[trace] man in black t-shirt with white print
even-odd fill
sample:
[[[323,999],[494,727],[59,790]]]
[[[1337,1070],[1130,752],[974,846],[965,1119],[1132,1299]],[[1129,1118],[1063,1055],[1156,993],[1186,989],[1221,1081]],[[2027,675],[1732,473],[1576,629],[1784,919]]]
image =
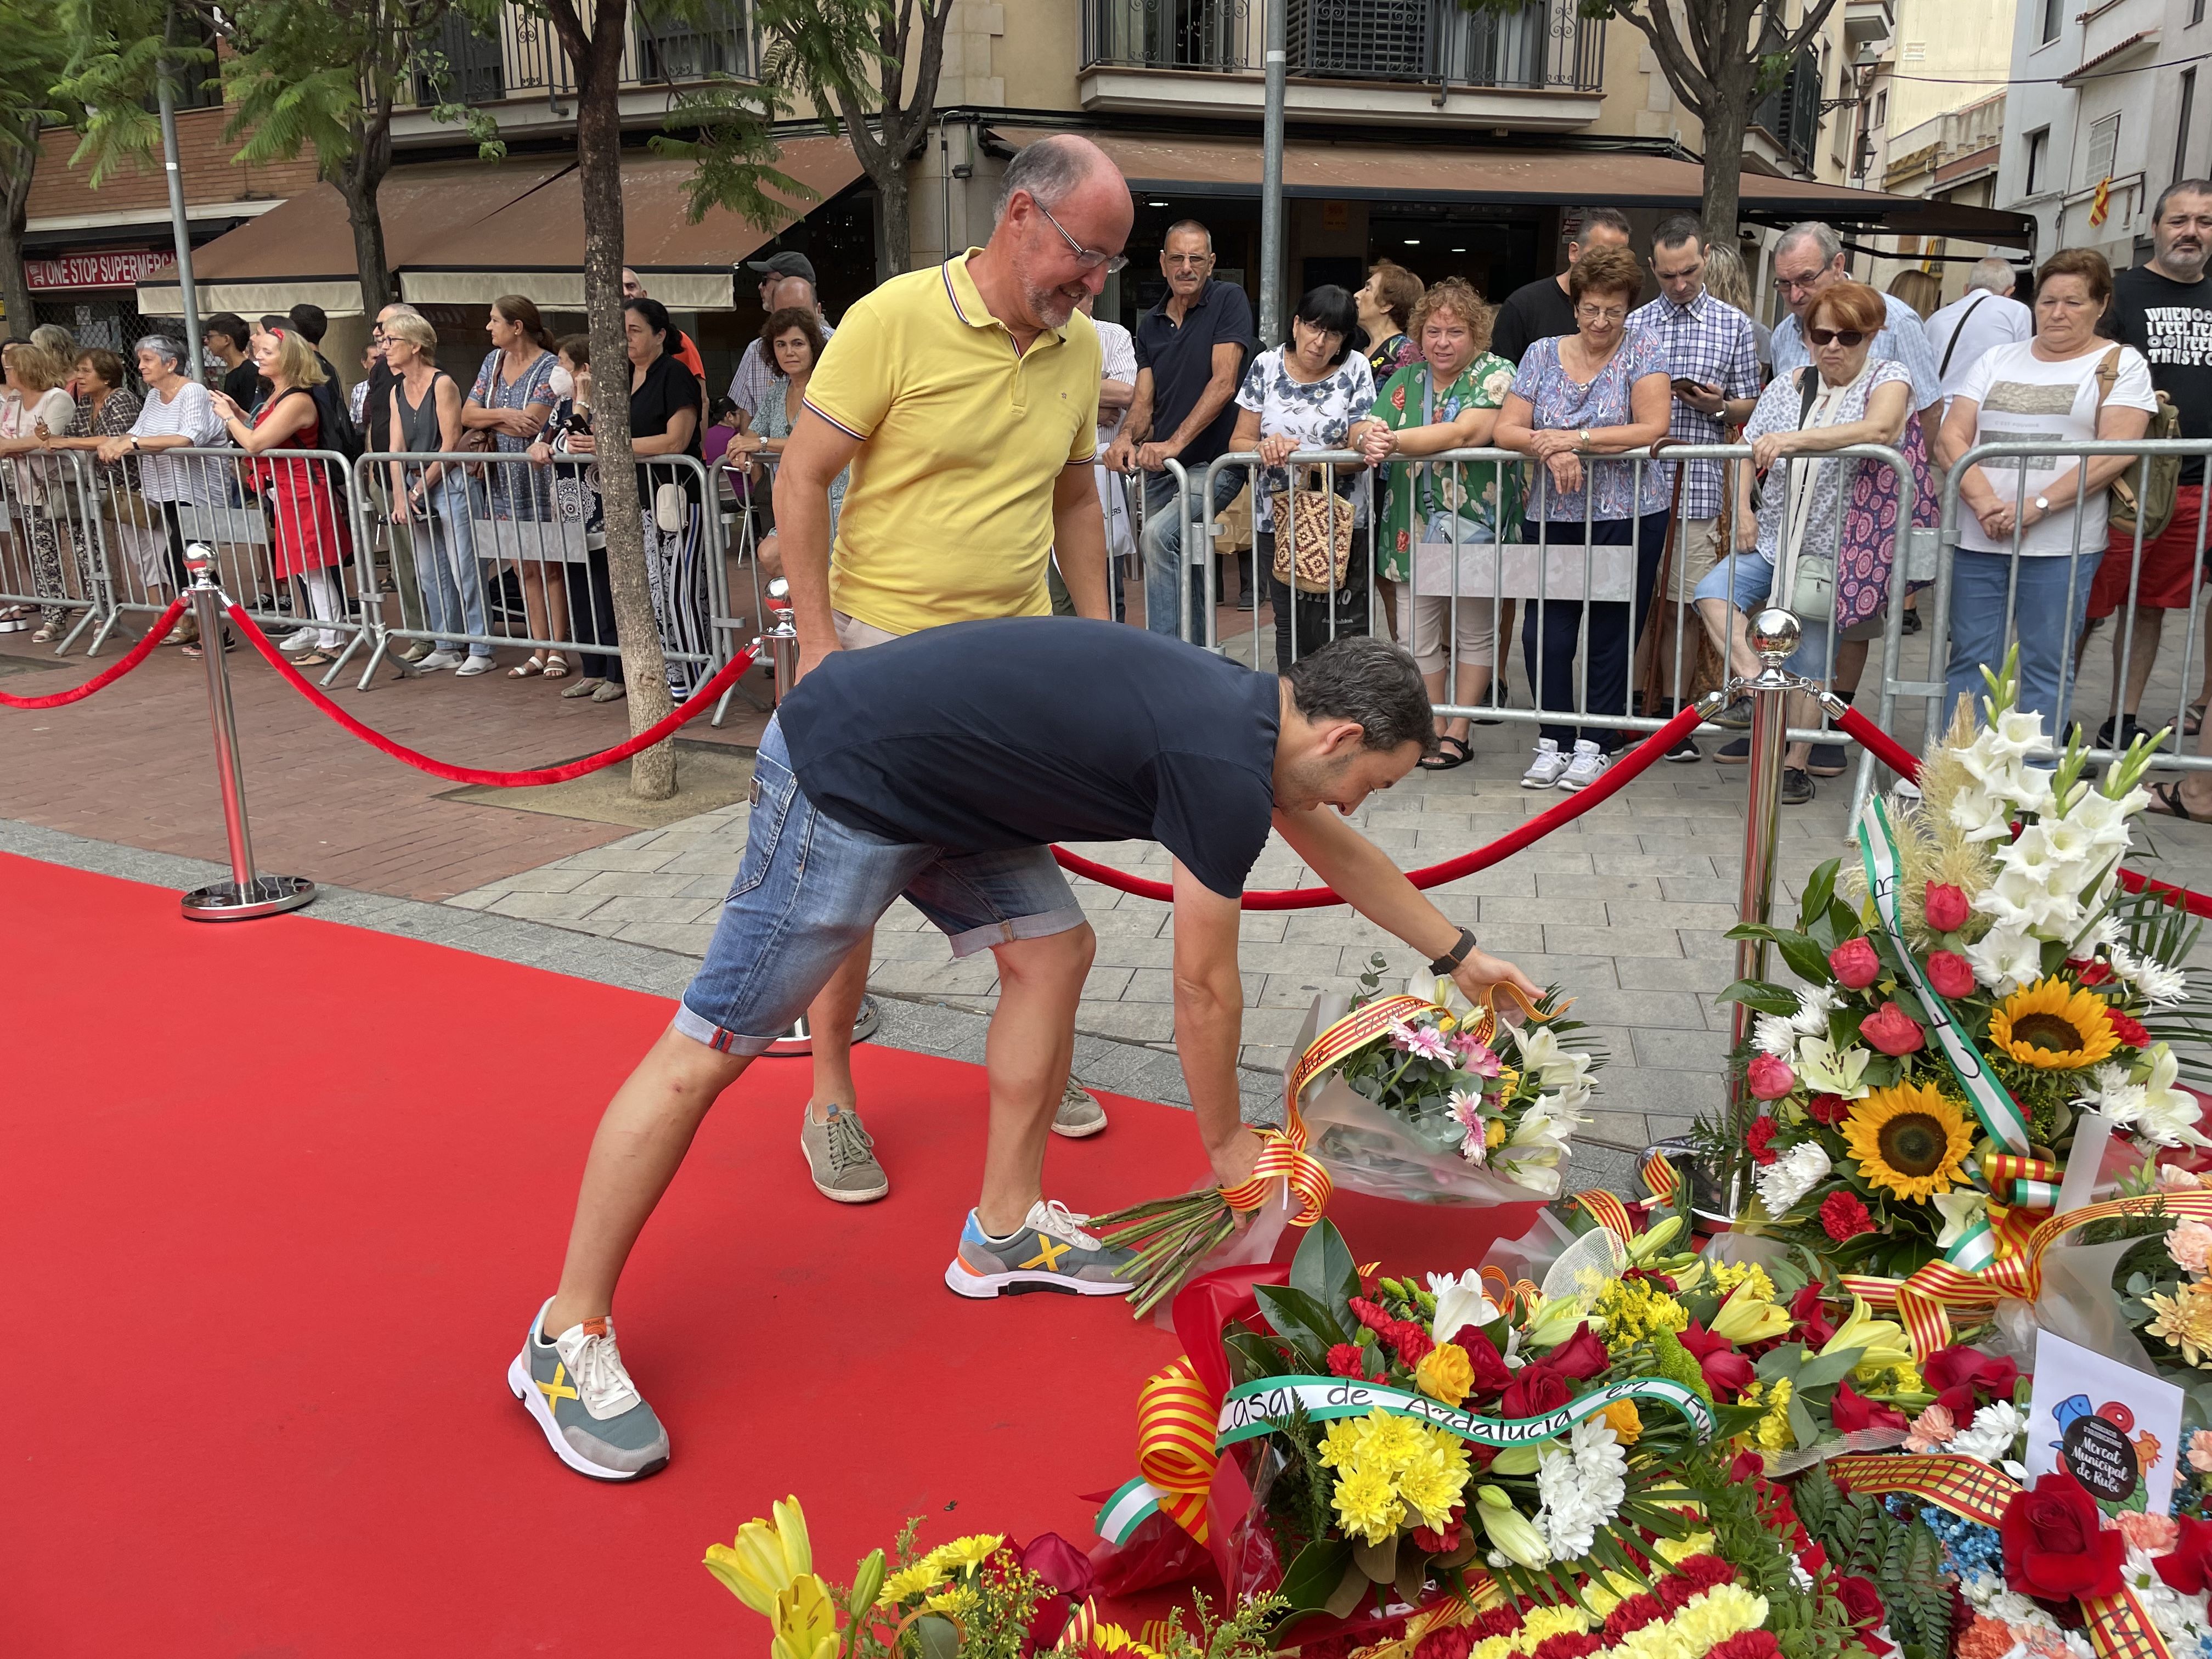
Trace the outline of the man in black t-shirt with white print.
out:
[[[745,853],[708,953],[672,1023],[611,1103],[592,1143],[557,1294],[541,1308],[507,1379],[564,1463],[592,1479],[635,1480],[666,1464],[668,1437],[623,1369],[609,1319],[625,1261],[712,1104],[807,1006],[858,939],[902,894],[948,935],[956,955],[991,950],[1002,988],[988,1042],[990,1127],[979,1200],[965,1218],[944,1283],[974,1299],[1036,1290],[1113,1297],[1127,1291],[1129,1253],[1105,1244],[1043,1191],[1042,1166],[1096,938],[1051,854],[1054,841],[1157,840],[1173,854],[1174,1031],[1200,1139],[1223,1187],[1249,1180],[1261,1143],[1243,1123],[1237,1072],[1243,994],[1237,958],[1242,887],[1273,830],[1350,905],[1479,999],[1501,980],[1533,999],[1537,988],[1512,964],[1486,956],[1343,817],[1404,775],[1434,742],[1431,705],[1413,659],[1384,641],[1348,635],[1273,676],[1194,647],[1103,621],[1037,617],[956,623],[828,657],[799,683],[761,738]],[[887,1295],[920,1287],[919,1264],[887,1270]]]

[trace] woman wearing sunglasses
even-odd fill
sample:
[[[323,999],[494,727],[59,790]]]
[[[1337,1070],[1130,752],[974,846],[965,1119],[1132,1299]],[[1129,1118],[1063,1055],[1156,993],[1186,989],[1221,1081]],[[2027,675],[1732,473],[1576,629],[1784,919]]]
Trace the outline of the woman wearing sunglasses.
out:
[[[2106,543],[2106,488],[2135,458],[2033,455],[1990,457],[1967,469],[1960,480],[1960,540],[1954,560],[1947,714],[1963,694],[1978,702],[1984,688],[1980,669],[2002,665],[2009,635],[2020,647],[2018,708],[2042,714],[2045,731],[2062,741],[2072,686],[2071,660]],[[1993,348],[1977,362],[1946,415],[1937,444],[1942,465],[1951,467],[1976,444],[2030,441],[2060,444],[2141,438],[2157,404],[2148,368],[2140,353],[2099,337],[2095,330],[2110,307],[2113,284],[2107,260],[2094,251],[2069,248],[2053,255],[2038,271],[2032,339]]]
[[[1770,602],[1797,613],[1803,635],[1788,668],[1814,680],[1827,680],[1833,669],[1832,637],[1857,637],[1876,628],[1895,553],[1895,482],[1877,461],[1800,461],[1857,444],[1895,445],[1906,435],[1906,458],[1923,473],[1917,423],[1909,422],[1911,380],[1905,365],[1891,358],[1870,361],[1873,342],[1887,317],[1882,296],[1867,284],[1843,280],[1823,289],[1802,319],[1814,366],[1778,379],[1763,393],[1741,434],[1753,449],[1751,465],[1736,465],[1734,554],[1707,574],[1694,591],[1697,610],[1737,674],[1753,675],[1759,666],[1748,645],[1743,618]],[[1785,754],[1782,799],[1794,805],[1814,799],[1810,742],[1790,744]],[[1820,706],[1808,694],[1792,694],[1789,720],[1794,728],[1817,726]],[[1830,600],[1814,610],[1808,571],[1832,571]],[[1775,591],[1784,549],[1791,550],[1796,592]],[[1880,512],[1880,493],[1887,495],[1887,514]]]

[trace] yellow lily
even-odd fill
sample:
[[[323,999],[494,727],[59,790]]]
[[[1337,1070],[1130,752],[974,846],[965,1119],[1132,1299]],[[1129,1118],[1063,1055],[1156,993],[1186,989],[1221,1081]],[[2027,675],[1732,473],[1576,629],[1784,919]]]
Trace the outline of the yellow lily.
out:
[[[1590,1299],[1583,1296],[1561,1294],[1549,1297],[1530,1297],[1536,1304],[1522,1328],[1522,1341],[1526,1347],[1537,1350],[1552,1348],[1568,1340],[1584,1320],[1589,1319],[1595,1332],[1602,1322],[1590,1316]]]
[[[1897,1322],[1874,1318],[1863,1297],[1853,1293],[1851,1313],[1820,1352],[1823,1357],[1852,1348],[1862,1349],[1861,1365],[1878,1368],[1909,1364],[1912,1358],[1901,1327]]]
[[[751,1610],[771,1617],[779,1595],[795,1580],[811,1572],[811,1542],[801,1506],[795,1497],[772,1504],[773,1523],[757,1518],[740,1527],[732,1545],[711,1545],[703,1561],[708,1571]]]
[[[771,1645],[771,1659],[835,1659],[838,1646],[836,1611],[826,1584],[817,1576],[809,1571],[793,1580],[775,1599],[772,1617],[776,1630]]]
[[[1717,1312],[1710,1328],[1711,1333],[1740,1345],[1767,1340],[1786,1334],[1792,1322],[1788,1312],[1771,1300],[1754,1295],[1747,1281],[1731,1291]]]
[[[1639,1266],[1644,1265],[1680,1231],[1683,1224],[1680,1216],[1667,1218],[1627,1243],[1627,1252],[1631,1263]]]

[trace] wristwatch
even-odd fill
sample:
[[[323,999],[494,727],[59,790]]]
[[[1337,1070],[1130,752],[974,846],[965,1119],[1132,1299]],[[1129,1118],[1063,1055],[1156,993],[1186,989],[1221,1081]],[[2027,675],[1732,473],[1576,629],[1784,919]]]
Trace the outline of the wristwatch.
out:
[[[1592,433],[1590,428],[1580,428],[1577,434],[1579,447],[1586,451],[1590,446],[1592,440]]]
[[[2034,498],[2033,505],[2038,511],[2048,514],[2051,508],[2047,498],[2041,495]]]
[[[1461,927],[1456,943],[1443,955],[1430,963],[1429,967],[1431,973],[1440,976],[1450,975],[1462,964],[1476,943],[1476,936],[1469,928]]]

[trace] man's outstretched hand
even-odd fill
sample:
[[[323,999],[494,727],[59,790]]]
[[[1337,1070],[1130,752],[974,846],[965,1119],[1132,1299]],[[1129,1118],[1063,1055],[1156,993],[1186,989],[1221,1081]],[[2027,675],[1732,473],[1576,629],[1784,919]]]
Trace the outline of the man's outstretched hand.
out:
[[[1240,1126],[1231,1138],[1220,1146],[1207,1149],[1218,1185],[1224,1188],[1233,1188],[1250,1180],[1264,1144],[1260,1135],[1249,1127]]]
[[[1533,1002],[1542,994],[1541,989],[1513,963],[1472,949],[1452,975],[1455,985],[1472,1001],[1480,1003],[1490,987],[1501,981],[1516,987]]]

